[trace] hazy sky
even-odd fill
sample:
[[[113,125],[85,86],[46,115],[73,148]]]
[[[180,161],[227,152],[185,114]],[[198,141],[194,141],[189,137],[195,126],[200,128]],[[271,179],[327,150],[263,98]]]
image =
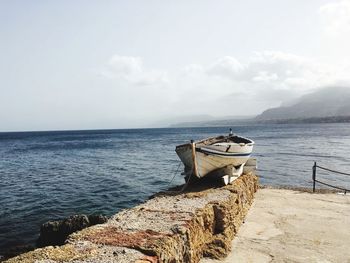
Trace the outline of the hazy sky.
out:
[[[191,0],[168,1],[162,0],[126,1],[30,1],[0,0],[0,131],[21,130],[89,129],[104,128],[145,127],[162,120],[180,116],[207,114],[217,116],[252,115],[323,86],[349,83],[350,61],[350,1],[296,0],[215,1]]]

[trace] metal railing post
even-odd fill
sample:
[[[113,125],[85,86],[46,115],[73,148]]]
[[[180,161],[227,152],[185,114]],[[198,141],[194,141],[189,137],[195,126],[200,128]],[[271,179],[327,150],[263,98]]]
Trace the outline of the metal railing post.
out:
[[[313,187],[313,192],[315,192],[316,178],[316,169],[317,165],[315,161],[314,164],[312,168],[312,173]]]
[[[350,173],[347,173],[330,169],[322,166],[317,165],[317,164],[315,161],[314,164],[312,168],[312,172],[313,188],[313,192],[317,191],[316,190],[316,182],[319,184],[334,188],[340,190],[344,191],[344,195],[345,194],[348,192],[350,192],[350,189],[348,189],[333,185],[327,183],[323,181],[317,180],[316,175],[317,177],[317,168],[331,172],[348,176],[350,176]]]

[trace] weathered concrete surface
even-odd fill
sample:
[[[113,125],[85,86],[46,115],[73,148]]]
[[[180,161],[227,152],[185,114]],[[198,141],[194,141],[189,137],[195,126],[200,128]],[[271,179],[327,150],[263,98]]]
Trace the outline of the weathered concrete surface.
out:
[[[67,244],[59,247],[48,247],[30,252],[11,259],[6,262],[42,263],[67,262],[116,262],[120,263],[127,262],[198,262],[202,256],[210,256],[216,258],[224,258],[230,250],[233,237],[237,232],[252,202],[258,186],[258,178],[251,173],[242,176],[231,185],[217,188],[201,186],[196,189],[192,188],[187,193],[169,196],[159,196],[131,209],[122,211],[103,224],[87,228],[70,236],[67,240]]]
[[[206,259],[201,260],[201,263],[215,263],[276,262],[350,262],[350,195],[324,194],[314,194],[296,191],[279,189],[259,189],[253,204],[243,224],[233,242],[232,251],[228,257],[222,261]]]

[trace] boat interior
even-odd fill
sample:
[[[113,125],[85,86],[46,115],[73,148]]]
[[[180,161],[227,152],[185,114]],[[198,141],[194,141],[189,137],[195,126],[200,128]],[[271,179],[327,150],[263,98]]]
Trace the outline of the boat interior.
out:
[[[234,135],[230,135],[232,136],[223,136],[213,137],[198,141],[195,142],[197,148],[198,147],[212,145],[218,143],[235,143],[239,144],[243,143],[245,144],[252,143],[252,141],[243,137],[238,136]],[[186,144],[179,145],[175,148],[179,149],[177,148],[187,147],[191,145],[190,143],[186,143]]]
[[[243,143],[245,144],[252,143],[252,141],[248,139],[238,136],[232,135],[234,136],[221,136],[210,138],[200,141],[196,142],[196,146],[198,147],[202,146],[211,145],[218,143],[236,143],[238,144]]]

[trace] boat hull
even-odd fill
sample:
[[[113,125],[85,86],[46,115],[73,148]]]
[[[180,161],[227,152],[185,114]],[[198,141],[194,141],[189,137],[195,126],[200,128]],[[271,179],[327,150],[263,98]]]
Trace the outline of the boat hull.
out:
[[[176,147],[176,152],[181,160],[185,166],[185,174],[188,175],[193,174],[199,178],[201,178],[209,174],[213,173],[217,170],[225,167],[230,165],[233,166],[238,167],[247,162],[251,155],[253,147],[253,143],[249,144],[237,144],[230,148],[230,152],[226,152],[218,150],[218,148],[208,146],[196,147],[195,150],[195,157],[193,154],[193,148],[191,144],[187,144]],[[193,164],[195,160],[196,164]]]

